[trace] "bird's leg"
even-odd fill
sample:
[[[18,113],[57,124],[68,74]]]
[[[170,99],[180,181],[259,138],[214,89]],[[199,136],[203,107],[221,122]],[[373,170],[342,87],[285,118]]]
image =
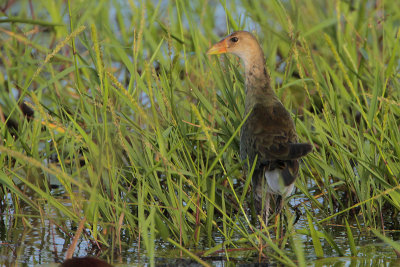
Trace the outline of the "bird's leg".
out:
[[[268,221],[270,206],[270,200],[271,196],[270,193],[266,192],[265,205],[265,225],[268,226]]]
[[[256,202],[255,197],[256,197],[254,191],[255,191],[254,188],[251,192],[252,197],[251,198],[250,208],[251,212],[251,216],[252,224],[256,224],[257,219],[256,210],[256,209],[258,210],[256,206]]]
[[[276,199],[277,200],[276,203],[277,201],[276,206],[276,213],[277,215],[280,214],[283,208],[284,204],[284,197],[282,195],[278,195]]]
[[[279,216],[281,218],[281,222],[283,221],[282,217],[284,215],[282,212],[283,208],[284,204],[284,200],[285,200],[283,196],[282,195],[280,200],[279,207],[279,214],[281,214],[282,213],[282,216]],[[283,225],[281,228],[281,236],[283,236]]]
[[[281,196],[279,206],[279,214],[281,214],[283,209],[284,203],[284,198],[285,197]],[[281,217],[281,215],[279,216],[281,224],[281,231],[280,236],[283,237],[283,233],[284,227],[282,221],[283,223],[283,215],[284,215],[283,213]],[[282,240],[281,238],[280,245],[281,245]]]

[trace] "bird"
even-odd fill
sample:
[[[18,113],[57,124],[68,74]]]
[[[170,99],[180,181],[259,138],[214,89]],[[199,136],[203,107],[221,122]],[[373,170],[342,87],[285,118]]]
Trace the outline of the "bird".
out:
[[[271,199],[274,195],[281,199],[277,214],[281,211],[283,204],[283,198],[287,197],[293,190],[295,181],[299,171],[299,159],[312,151],[313,147],[310,143],[299,143],[294,122],[289,111],[284,107],[271,86],[270,77],[265,67],[266,63],[262,48],[254,35],[246,31],[236,31],[215,44],[207,51],[207,55],[216,55],[230,53],[240,58],[244,64],[245,84],[245,110],[244,117],[248,116],[240,131],[240,157],[242,161],[248,160],[244,166],[245,170],[249,169],[256,159],[255,167],[252,177],[252,192],[256,208],[263,217],[267,226]],[[264,197],[264,211],[261,204]]]

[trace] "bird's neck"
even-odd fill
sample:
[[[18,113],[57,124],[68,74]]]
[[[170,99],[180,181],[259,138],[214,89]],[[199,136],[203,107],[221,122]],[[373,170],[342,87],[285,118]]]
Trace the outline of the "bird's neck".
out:
[[[270,78],[266,70],[265,65],[264,55],[261,49],[260,49],[259,53],[255,53],[253,57],[245,60],[245,79],[246,101],[245,105],[247,110],[251,109],[253,105],[254,105],[260,102],[266,102],[267,104],[271,101],[273,102],[276,97],[275,93],[270,85]]]

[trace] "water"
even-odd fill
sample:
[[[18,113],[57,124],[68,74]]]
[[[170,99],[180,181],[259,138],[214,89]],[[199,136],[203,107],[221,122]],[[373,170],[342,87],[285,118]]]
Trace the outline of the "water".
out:
[[[0,199],[5,202],[0,203],[0,266],[31,266],[38,265],[55,266],[63,260],[67,250],[71,243],[76,227],[69,225],[69,229],[63,229],[57,225],[57,221],[62,220],[61,215],[45,206],[41,207],[42,211],[38,211],[27,205],[22,201],[11,201],[10,196]],[[314,266],[400,266],[400,262],[397,258],[391,247],[383,243],[371,234],[358,232],[357,228],[353,228],[353,234],[356,240],[358,254],[354,257],[347,256],[339,257],[337,252],[325,241],[321,240],[325,256],[322,260],[316,257],[311,237],[304,235],[299,235],[307,260]],[[83,256],[90,255],[106,259],[113,255],[113,263],[117,265],[145,265],[149,263],[146,251],[138,249],[139,245],[136,240],[132,240],[123,235],[122,239],[126,244],[119,255],[116,248],[112,252],[110,248],[102,248],[89,240],[90,233],[85,231],[80,239],[75,250],[74,256]],[[183,254],[183,259],[179,259],[181,252],[161,240],[156,240],[156,256],[155,261],[158,266],[201,266]],[[344,251],[345,255],[351,255],[344,225],[333,225],[324,228],[329,229],[334,242]],[[257,259],[252,251],[244,249],[230,254],[233,265],[244,266]],[[215,19],[219,27],[214,30],[222,35],[226,35],[226,21],[223,8],[218,4]],[[228,266],[227,260],[223,252],[202,259],[216,266]],[[308,229],[308,224],[304,213],[296,225],[296,229]],[[249,21],[244,22],[250,31],[258,26],[246,17]],[[225,241],[221,235],[215,232],[214,239],[217,244]],[[399,233],[395,231],[388,235],[396,241]],[[297,196],[293,201],[302,201],[305,196]],[[49,40],[42,38],[43,46],[48,46]],[[12,208],[14,202],[19,202],[18,210]],[[276,260],[270,259],[271,266],[278,265]],[[199,252],[208,248],[204,245],[196,250]],[[110,9],[110,16],[114,16],[115,10]],[[12,95],[16,96],[15,88],[11,88]],[[279,71],[283,72],[285,67],[283,63]],[[65,14],[65,23],[69,24],[68,18]],[[129,7],[127,7],[124,11],[129,12]],[[18,9],[18,5],[13,6]],[[202,244],[207,244],[205,240]]]
[[[39,212],[35,211],[30,207],[21,205],[18,213],[3,203],[0,219],[0,266],[33,266],[37,265],[54,266],[63,261],[66,252],[72,241],[72,235],[77,228],[69,225],[71,229],[61,229],[52,218],[42,218]],[[311,237],[299,234],[307,260],[314,266],[329,266],[339,264],[338,266],[400,266],[400,260],[396,256],[392,248],[368,233],[359,233],[354,227],[353,232],[357,245],[358,257],[338,257],[338,253],[327,243],[321,239],[325,258],[319,259],[315,256]],[[113,254],[110,248],[101,248],[87,238],[91,233],[84,232],[77,245],[74,256],[82,256],[90,255],[105,259],[111,255],[116,255],[113,259],[114,264],[121,266],[130,265],[136,266],[141,265],[147,265],[149,261],[144,250],[138,251],[138,243],[134,240],[130,240],[122,235],[122,239],[127,246],[122,249],[123,253],[118,255],[116,248]],[[180,251],[161,240],[156,240],[156,253],[155,262],[157,266],[201,266],[184,254],[180,260]],[[348,240],[344,226],[340,225],[325,226],[333,238],[335,243],[344,251],[345,255],[350,255]],[[255,251],[244,249],[229,253],[232,266],[243,266],[257,260]],[[224,253],[222,252],[202,259],[216,266],[228,266]],[[304,214],[295,225],[296,229],[308,229],[308,223]],[[43,208],[43,214],[51,214],[60,221],[59,214]],[[223,237],[216,232],[213,239],[217,244],[223,242]],[[270,266],[274,266],[278,263],[270,258]],[[197,248],[198,252],[207,248]],[[302,201],[300,196],[296,201]],[[191,252],[197,252],[192,247]],[[393,234],[400,234],[395,230]],[[199,242],[203,245],[208,242]],[[25,214],[20,218],[19,214]]]

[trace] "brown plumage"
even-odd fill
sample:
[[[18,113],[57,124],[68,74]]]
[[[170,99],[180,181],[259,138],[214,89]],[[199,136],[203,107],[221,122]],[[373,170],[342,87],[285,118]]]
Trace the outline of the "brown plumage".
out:
[[[256,167],[252,178],[253,192],[258,207],[261,202],[262,198],[265,194],[265,220],[268,220],[271,194],[286,196],[292,192],[294,184],[299,168],[298,159],[312,151],[312,146],[307,143],[299,143],[294,123],[289,112],[283,106],[270,85],[270,79],[265,67],[264,54],[257,40],[251,33],[244,31],[239,31],[231,34],[210,48],[207,54],[214,54],[231,53],[241,58],[244,64],[246,92],[245,107],[245,114],[251,113],[241,129],[240,148],[240,153],[242,161],[248,159],[251,167],[257,155]]]

